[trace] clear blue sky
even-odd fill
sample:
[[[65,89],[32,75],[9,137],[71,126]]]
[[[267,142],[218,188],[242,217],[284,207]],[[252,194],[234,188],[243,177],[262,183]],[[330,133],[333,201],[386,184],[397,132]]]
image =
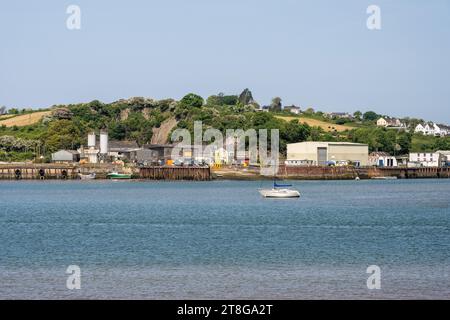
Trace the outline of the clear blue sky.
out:
[[[178,99],[188,92],[196,92],[205,97],[220,92],[239,93],[245,88],[250,88],[258,102],[266,105],[274,95],[282,97],[284,103],[315,107],[324,111],[340,111],[371,110],[395,116],[411,116],[450,123],[450,1],[384,0],[303,1],[297,0],[172,0],[157,1],[55,0],[33,1],[13,0],[0,3],[0,105],[11,107],[46,107],[54,104],[84,102],[96,99],[108,102],[133,96],[160,98],[172,97]],[[82,30],[71,31],[66,28],[66,7],[71,4],[79,5],[82,11]],[[382,31],[371,31],[366,28],[366,7],[371,4],[381,6]]]

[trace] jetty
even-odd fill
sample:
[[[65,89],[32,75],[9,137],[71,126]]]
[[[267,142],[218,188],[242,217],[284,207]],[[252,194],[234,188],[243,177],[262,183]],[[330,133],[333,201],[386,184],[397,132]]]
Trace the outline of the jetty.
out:
[[[155,166],[122,168],[118,170],[117,166],[110,164],[95,164],[81,165],[59,164],[12,164],[0,164],[0,180],[70,180],[79,179],[79,174],[85,174],[96,173],[96,179],[106,179],[109,172],[116,171],[125,171],[130,174],[136,179],[153,180],[174,180],[207,181],[211,180],[211,172],[208,166],[199,167],[183,166]]]

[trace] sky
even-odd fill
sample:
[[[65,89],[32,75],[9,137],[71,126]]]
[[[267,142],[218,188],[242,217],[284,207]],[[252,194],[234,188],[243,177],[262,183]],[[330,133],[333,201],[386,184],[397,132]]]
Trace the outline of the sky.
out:
[[[206,97],[216,93],[238,94],[245,88],[252,90],[254,98],[262,105],[268,104],[275,95],[281,97],[285,105],[294,104],[323,111],[344,111],[348,112],[373,110],[378,113],[399,117],[408,116],[450,124],[450,0],[419,1],[415,0],[309,0],[167,0],[161,1],[51,0],[31,1],[17,0],[0,2],[0,105],[23,108],[37,108],[60,104],[87,102],[97,99],[106,102],[136,96],[179,99],[191,91]],[[65,24],[69,16],[66,12],[68,5],[78,5],[81,11],[81,30],[69,30]],[[368,5],[377,5],[381,11],[381,30],[368,30],[366,23],[369,16],[366,12]]]

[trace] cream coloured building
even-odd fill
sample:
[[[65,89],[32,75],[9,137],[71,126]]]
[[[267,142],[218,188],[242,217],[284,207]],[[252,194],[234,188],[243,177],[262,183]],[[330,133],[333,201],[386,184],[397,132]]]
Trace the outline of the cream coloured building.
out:
[[[287,144],[287,163],[293,163],[293,161],[306,161],[310,162],[314,165],[326,165],[329,163],[335,163],[345,161],[353,162],[357,166],[366,166],[369,164],[368,159],[368,145],[364,144],[343,142],[299,142],[301,143]]]

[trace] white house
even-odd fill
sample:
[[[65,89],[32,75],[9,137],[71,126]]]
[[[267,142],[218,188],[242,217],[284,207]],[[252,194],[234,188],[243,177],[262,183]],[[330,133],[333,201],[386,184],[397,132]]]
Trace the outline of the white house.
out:
[[[288,111],[292,113],[297,115],[301,113],[301,108],[297,106],[293,105],[291,106],[285,106],[284,109],[286,111]]]
[[[391,119],[381,117],[381,118],[377,120],[377,126],[384,127],[405,127],[405,124],[400,121],[400,120],[395,118]]]
[[[449,129],[447,126],[443,125],[439,125],[435,123],[428,124],[428,123],[424,125],[418,124],[415,129],[415,133],[421,133],[425,135],[444,136],[445,136],[450,134]]]
[[[349,113],[345,112],[329,112],[324,114],[326,117],[332,119],[332,118],[336,118],[341,119],[341,118],[346,119],[351,119],[355,118]]]
[[[372,152],[369,156],[369,165],[373,166],[384,167],[397,167],[398,163],[396,157],[392,156],[389,154],[385,152]]]
[[[381,118],[377,120],[377,126],[383,127],[387,127],[388,126],[388,122],[385,120],[387,119]]]
[[[445,156],[440,153],[436,152],[434,153],[410,153],[409,160],[409,162],[410,166],[431,167],[440,167],[444,165],[445,161]]]
[[[416,133],[420,133],[425,134],[426,130],[425,132],[425,128],[422,124],[418,124],[415,128],[414,132]]]

